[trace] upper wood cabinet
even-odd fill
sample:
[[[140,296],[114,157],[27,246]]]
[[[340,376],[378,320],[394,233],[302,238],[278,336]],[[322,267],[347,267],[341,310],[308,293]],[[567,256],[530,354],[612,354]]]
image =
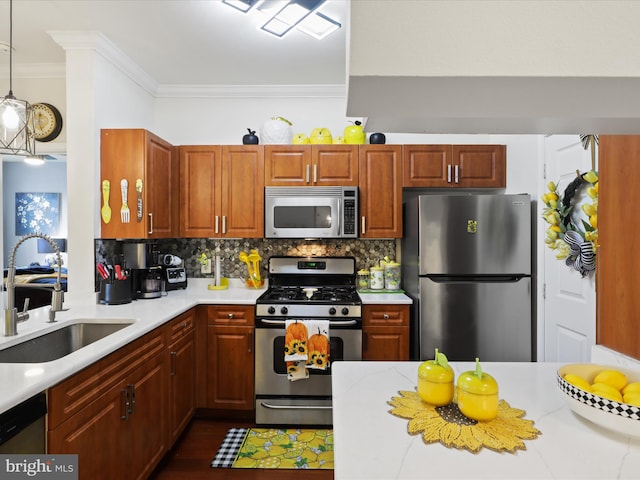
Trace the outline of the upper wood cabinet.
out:
[[[359,164],[360,238],[402,238],[402,145],[360,145]]]
[[[264,160],[262,147],[253,145],[240,146],[183,146],[179,148],[180,220],[180,237],[262,238],[264,234]]]
[[[358,186],[358,155],[359,151],[357,145],[329,144],[331,145],[265,145],[265,185],[270,186]]]
[[[111,210],[111,217],[108,223],[101,219],[101,237],[106,238],[170,238],[176,236],[178,216],[175,193],[178,185],[178,165],[174,158],[174,148],[161,138],[143,129],[102,129],[101,134],[101,181],[98,187],[101,192],[101,210],[104,204],[102,189],[104,180],[108,180],[110,185],[108,203]],[[129,223],[122,222],[121,211],[122,204],[121,183],[123,179],[127,180],[128,186],[126,201],[129,208]],[[139,221],[136,214],[138,202],[136,188],[137,180],[142,180],[142,214]]]
[[[640,192],[637,187],[637,180],[640,176],[640,135],[599,135],[599,145],[598,240],[596,280],[597,284],[597,343],[640,360],[640,331],[638,317],[640,310],[640,297],[638,293],[638,266],[640,262],[640,255],[637,248],[637,239],[640,235],[640,221],[637,215],[629,213],[640,201]]]
[[[403,187],[410,187],[479,188],[504,188],[506,184],[506,145],[405,145],[403,156]]]

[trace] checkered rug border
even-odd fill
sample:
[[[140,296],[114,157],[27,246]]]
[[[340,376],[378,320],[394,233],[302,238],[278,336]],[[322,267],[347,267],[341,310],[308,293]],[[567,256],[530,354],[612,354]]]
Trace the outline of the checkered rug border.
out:
[[[227,433],[219,449],[211,463],[211,468],[231,468],[233,464],[237,454],[241,447],[245,439],[249,428],[231,428]]]

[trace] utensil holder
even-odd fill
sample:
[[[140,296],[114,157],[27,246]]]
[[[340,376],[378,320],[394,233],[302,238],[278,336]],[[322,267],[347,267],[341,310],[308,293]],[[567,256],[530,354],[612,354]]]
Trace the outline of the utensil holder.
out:
[[[112,281],[105,280],[101,281],[98,299],[100,304],[111,305],[118,305],[132,302],[131,279],[127,277],[125,280],[110,280]]]

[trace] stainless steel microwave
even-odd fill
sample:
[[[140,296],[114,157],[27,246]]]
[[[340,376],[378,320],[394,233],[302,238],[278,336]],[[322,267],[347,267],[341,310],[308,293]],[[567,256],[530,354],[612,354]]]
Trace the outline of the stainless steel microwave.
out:
[[[265,187],[265,238],[357,238],[358,200],[358,187]]]

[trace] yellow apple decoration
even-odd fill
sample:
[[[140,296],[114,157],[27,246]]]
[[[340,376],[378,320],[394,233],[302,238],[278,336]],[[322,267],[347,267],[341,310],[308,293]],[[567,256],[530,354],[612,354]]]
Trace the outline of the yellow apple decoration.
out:
[[[476,358],[476,366],[475,370],[462,373],[458,378],[457,387],[457,402],[460,412],[467,417],[479,421],[488,421],[497,417],[498,411],[498,385],[495,379],[490,375],[482,371],[478,358]]]
[[[336,144],[345,144],[345,141],[343,136],[340,136],[336,138],[335,137],[333,143]]]
[[[435,358],[421,363],[418,368],[418,393],[422,400],[432,405],[439,406],[445,406],[452,402],[454,394],[454,373],[452,368],[448,363],[447,357],[436,348],[435,351]]]
[[[325,128],[314,128],[311,133],[309,138],[311,144],[332,144],[333,142],[332,136],[330,130]]]
[[[294,135],[292,142],[294,144],[300,145],[301,144],[309,144],[309,139],[306,134],[302,133],[298,133]]]
[[[344,138],[346,144],[365,144],[366,135],[363,129],[362,125],[360,121],[355,121],[355,124],[345,127],[344,132]]]

